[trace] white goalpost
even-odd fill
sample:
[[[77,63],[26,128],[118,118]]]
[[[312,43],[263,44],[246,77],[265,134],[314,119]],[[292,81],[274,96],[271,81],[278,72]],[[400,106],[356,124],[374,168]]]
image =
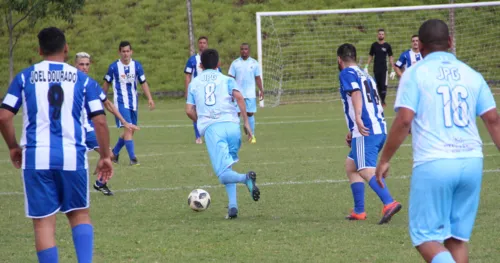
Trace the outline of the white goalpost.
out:
[[[418,33],[418,29],[425,20],[433,18],[445,20],[449,25],[454,44],[453,50],[460,59],[481,73],[492,86],[500,86],[500,43],[499,39],[500,17],[500,2],[480,2],[460,4],[375,8],[323,10],[269,12],[257,12],[256,17],[258,58],[262,71],[262,77],[266,94],[266,108],[283,104],[307,102],[324,102],[338,99],[338,70],[336,58],[336,48],[343,43],[353,43],[356,47],[360,66],[366,63],[371,44],[377,40],[377,30],[382,27],[386,33],[386,41],[392,45],[394,63],[398,59],[401,53],[411,47],[411,36]],[[389,82],[389,87],[396,87],[397,79]],[[374,66],[370,65],[370,75]]]

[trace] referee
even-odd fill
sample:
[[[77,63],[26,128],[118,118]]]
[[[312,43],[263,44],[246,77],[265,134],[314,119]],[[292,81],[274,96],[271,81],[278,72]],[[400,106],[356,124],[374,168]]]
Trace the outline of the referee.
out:
[[[384,29],[378,29],[378,41],[373,43],[370,50],[368,62],[365,66],[364,70],[368,73],[368,67],[375,56],[373,70],[376,83],[382,102],[382,106],[386,105],[385,101],[387,90],[387,76],[388,72],[387,63],[386,57],[389,56],[390,65],[392,66],[391,79],[393,79],[395,75],[394,67],[393,54],[391,46],[389,43],[385,42],[385,33]]]

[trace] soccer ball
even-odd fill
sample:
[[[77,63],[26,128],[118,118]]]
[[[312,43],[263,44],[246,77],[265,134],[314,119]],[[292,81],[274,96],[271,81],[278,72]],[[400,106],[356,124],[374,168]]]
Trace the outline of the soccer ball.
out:
[[[202,189],[196,189],[192,191],[191,192],[188,197],[188,204],[192,210],[199,212],[206,210],[210,205],[211,200],[210,196],[208,192]]]

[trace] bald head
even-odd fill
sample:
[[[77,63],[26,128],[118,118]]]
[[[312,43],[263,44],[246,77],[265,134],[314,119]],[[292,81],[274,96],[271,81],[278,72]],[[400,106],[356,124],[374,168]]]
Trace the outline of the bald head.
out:
[[[451,42],[450,41],[449,30],[447,25],[444,21],[437,19],[431,19],[423,23],[420,28],[418,38],[419,36],[420,45],[419,45],[421,53],[425,56],[429,53],[437,51],[447,51],[450,47]]]

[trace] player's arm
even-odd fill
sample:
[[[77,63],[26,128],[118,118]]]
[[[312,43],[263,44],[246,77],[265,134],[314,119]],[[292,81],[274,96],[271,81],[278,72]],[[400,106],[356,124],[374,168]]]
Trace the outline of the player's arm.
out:
[[[8,90],[0,107],[0,131],[9,149],[10,153],[10,157],[13,164],[15,168],[21,168],[22,158],[22,151],[20,147],[17,142],[15,130],[13,122],[13,118],[20,108],[22,103],[22,99],[21,95],[22,91],[23,83],[18,75],[12,82]]]
[[[368,60],[364,68],[365,71],[368,72],[368,68],[373,59],[373,57],[375,53],[375,48],[374,44],[372,44],[370,50]]]
[[[228,72],[228,76],[234,78],[235,78],[236,74],[236,72],[234,64],[235,62],[233,61],[230,66]]]
[[[191,73],[186,73],[185,76],[185,98],[187,98],[188,91],[188,87],[191,81],[192,75]]]
[[[236,89],[235,88],[232,92],[232,96],[236,101],[241,113],[242,118],[243,116],[245,134],[248,136],[248,140],[251,140],[253,136],[251,132],[251,130],[246,110],[246,106],[244,98],[240,91]]]
[[[254,74],[256,83],[258,88],[260,92],[259,93],[259,99],[262,100],[264,99],[264,91],[262,83],[261,73],[260,66],[258,63],[254,70]]]
[[[190,86],[192,84],[188,84],[187,93],[187,98],[186,102],[185,111],[188,117],[195,122],[197,121],[196,105],[195,101],[194,94],[192,94]]]
[[[401,77],[403,73],[403,68],[406,63],[406,58],[405,53],[407,52],[403,52],[400,56],[398,60],[395,64],[394,70],[395,70],[399,78],[400,77]]]
[[[490,89],[486,83],[483,78],[479,95],[477,99],[476,112],[482,119],[493,141],[500,151],[500,117],[497,111],[496,106],[495,100],[492,94]]]
[[[392,70],[392,72],[390,74],[390,79],[393,80],[395,78],[396,72],[395,73],[396,67],[394,61],[392,49],[391,45],[388,45],[388,49],[387,51],[389,58],[389,62],[391,66]]]
[[[105,82],[103,83],[102,88],[105,94],[108,94],[109,87],[109,83],[110,85],[112,83],[114,74],[113,75],[114,69],[112,65],[110,65],[106,74],[103,79],[104,79]]]
[[[155,105],[154,101],[150,92],[150,89],[148,84],[146,78],[142,65],[140,63],[136,62],[136,75],[143,91],[148,100],[148,105],[150,110],[154,110],[155,106]]]
[[[132,124],[127,122],[120,113],[119,111],[114,104],[110,101],[106,99],[103,103],[104,107],[112,114],[118,118],[125,128],[131,130],[131,131],[140,130],[140,128],[135,125]]]
[[[355,114],[355,121],[357,125],[359,131],[361,135],[366,136],[370,135],[369,134],[369,129],[365,127],[362,118],[362,111],[363,103],[362,92],[358,89],[354,89],[354,90],[350,92],[351,99],[352,101]]]

